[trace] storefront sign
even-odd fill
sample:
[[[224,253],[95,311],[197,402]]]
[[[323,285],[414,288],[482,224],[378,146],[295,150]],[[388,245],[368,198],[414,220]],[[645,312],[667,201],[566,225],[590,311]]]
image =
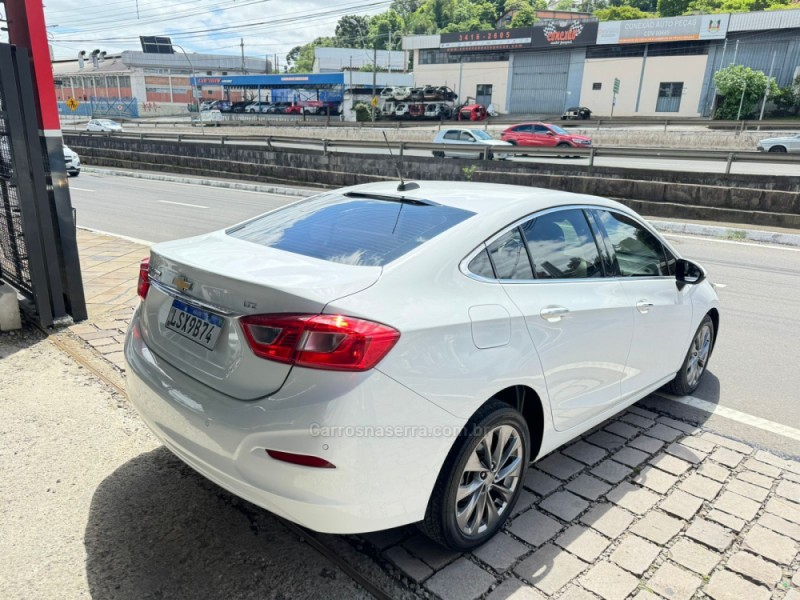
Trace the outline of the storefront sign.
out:
[[[597,44],[616,44],[716,39],[724,39],[727,31],[730,14],[712,14],[686,16],[658,19],[642,19],[636,20],[600,22],[597,34]]]
[[[459,33],[441,33],[439,47],[451,51],[474,51],[508,49],[517,49],[530,47],[533,32],[533,28],[516,28],[510,29],[487,31],[478,31]]]
[[[597,21],[571,20],[559,20],[536,25],[533,29],[531,48],[563,47],[567,46],[576,47],[594,45],[597,36],[598,26]]]

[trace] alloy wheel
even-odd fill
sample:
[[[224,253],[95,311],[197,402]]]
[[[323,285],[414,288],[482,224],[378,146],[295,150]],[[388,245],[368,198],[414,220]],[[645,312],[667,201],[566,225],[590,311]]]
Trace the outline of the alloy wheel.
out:
[[[465,466],[456,495],[456,521],[462,533],[468,536],[476,536],[493,527],[504,515],[515,493],[523,466],[523,443],[519,432],[511,425],[501,425],[489,431],[481,440],[471,454]]]
[[[711,329],[707,324],[700,328],[692,342],[689,352],[689,357],[687,363],[687,382],[690,387],[694,387],[698,382],[704,371],[707,363],[711,348]]]

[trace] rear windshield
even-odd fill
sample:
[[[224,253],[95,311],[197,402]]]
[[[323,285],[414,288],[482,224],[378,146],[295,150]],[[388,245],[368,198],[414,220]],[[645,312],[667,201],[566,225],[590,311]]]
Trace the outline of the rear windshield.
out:
[[[433,204],[416,204],[382,199],[345,197],[340,194],[325,194],[287,207],[255,219],[227,231],[232,237],[302,255],[350,265],[383,266],[475,214],[461,209]]]

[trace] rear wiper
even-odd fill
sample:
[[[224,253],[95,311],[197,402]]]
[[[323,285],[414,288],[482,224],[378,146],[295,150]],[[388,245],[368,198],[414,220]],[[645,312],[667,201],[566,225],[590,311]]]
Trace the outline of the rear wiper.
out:
[[[343,195],[350,198],[363,198],[381,200],[385,201],[396,202],[418,206],[439,206],[439,204],[431,201],[390,195],[359,192],[348,192]]]

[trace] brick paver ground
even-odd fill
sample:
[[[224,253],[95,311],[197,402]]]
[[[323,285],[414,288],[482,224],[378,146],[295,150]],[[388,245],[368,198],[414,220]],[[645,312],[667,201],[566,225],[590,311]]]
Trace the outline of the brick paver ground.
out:
[[[460,555],[439,548],[420,535],[414,525],[355,537],[387,570],[403,580],[422,597],[447,599],[534,600],[629,600],[688,599],[741,600],[800,600],[800,464],[634,405],[621,414],[535,464],[524,478],[521,502],[499,536],[472,553]],[[138,262],[149,253],[146,246],[81,230],[78,235],[90,320],[69,329],[95,351],[122,369],[121,340],[136,302]]]

